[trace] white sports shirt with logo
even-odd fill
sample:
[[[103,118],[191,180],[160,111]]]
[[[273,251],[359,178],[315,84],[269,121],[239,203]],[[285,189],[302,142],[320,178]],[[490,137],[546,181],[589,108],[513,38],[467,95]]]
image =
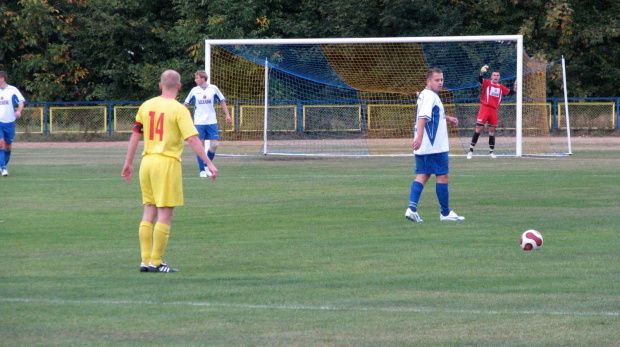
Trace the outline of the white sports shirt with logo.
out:
[[[194,105],[194,124],[199,125],[204,125],[217,124],[216,112],[214,107],[214,103],[217,102],[225,101],[225,98],[217,86],[210,84],[204,88],[200,86],[197,86],[192,89],[184,102],[187,105]]]
[[[417,129],[418,119],[424,118],[426,121],[423,140],[419,149],[413,152],[417,155],[423,155],[441,153],[449,151],[449,142],[447,128],[447,124],[443,105],[438,94],[426,87],[419,95],[417,102],[417,110],[415,131],[415,137],[417,137]]]
[[[25,101],[25,99],[17,88],[11,85],[8,85],[4,88],[0,88],[0,123],[11,123],[16,121],[15,113],[15,105]]]

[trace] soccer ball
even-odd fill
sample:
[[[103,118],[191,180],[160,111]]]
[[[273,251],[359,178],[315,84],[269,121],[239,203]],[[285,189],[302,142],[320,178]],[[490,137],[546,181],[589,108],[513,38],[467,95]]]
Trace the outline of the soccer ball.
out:
[[[531,229],[523,232],[520,238],[520,244],[523,250],[529,251],[530,250],[537,250],[541,248],[543,244],[543,237],[538,231]]]

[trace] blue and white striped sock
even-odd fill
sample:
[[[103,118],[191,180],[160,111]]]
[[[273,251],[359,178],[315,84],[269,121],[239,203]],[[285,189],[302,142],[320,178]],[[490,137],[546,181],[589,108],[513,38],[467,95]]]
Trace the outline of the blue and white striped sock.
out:
[[[417,212],[417,208],[424,185],[419,182],[415,181],[413,181],[411,186],[409,202],[409,207],[412,211]]]

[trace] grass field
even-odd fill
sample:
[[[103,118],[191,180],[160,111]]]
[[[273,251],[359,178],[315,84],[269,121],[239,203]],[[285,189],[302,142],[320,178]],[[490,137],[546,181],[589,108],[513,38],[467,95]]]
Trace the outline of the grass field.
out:
[[[195,161],[187,148],[184,158],[185,206],[176,209],[165,260],[182,271],[175,274],[140,273],[137,228],[142,212],[139,183],[126,184],[120,176],[126,146],[70,147],[42,144],[34,147],[16,143],[9,168],[11,177],[0,179],[0,346],[126,345],[269,346],[620,346],[620,240],[618,233],[620,210],[620,162],[618,141],[574,146],[572,158],[451,158],[451,208],[468,219],[461,223],[440,222],[433,178],[423,192],[419,210],[424,223],[411,223],[404,218],[413,171],[412,157],[350,158],[216,157],[221,176],[214,182],[198,179]],[[539,229],[546,241],[540,251],[523,252],[517,243],[522,230]]]

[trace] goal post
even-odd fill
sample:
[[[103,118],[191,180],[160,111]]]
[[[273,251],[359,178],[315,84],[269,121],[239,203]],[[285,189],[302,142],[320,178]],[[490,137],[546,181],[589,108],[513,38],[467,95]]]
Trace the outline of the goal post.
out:
[[[520,77],[523,75],[523,39],[522,35],[518,35],[517,37],[516,54],[517,64],[516,68],[515,83],[517,83],[516,108],[516,141],[515,156],[520,157],[522,156],[523,147],[522,144],[522,140],[523,136],[522,131],[522,89],[523,88]]]
[[[558,154],[554,147],[537,137],[550,137],[549,120],[551,109],[546,103],[545,72],[546,64],[536,63],[523,52],[523,35],[478,36],[302,39],[241,39],[205,40],[205,67],[210,83],[217,85],[224,94],[234,120],[232,125],[220,127],[220,139],[227,141],[220,152],[234,154],[349,155],[410,155],[417,93],[425,88],[425,73],[431,66],[444,70],[444,90],[440,93],[447,111],[460,119],[459,129],[451,128],[451,154],[465,154],[473,132],[480,95],[478,75],[481,65],[489,65],[491,70],[500,70],[504,86],[517,86],[516,95],[503,98],[496,150],[499,155]]]

